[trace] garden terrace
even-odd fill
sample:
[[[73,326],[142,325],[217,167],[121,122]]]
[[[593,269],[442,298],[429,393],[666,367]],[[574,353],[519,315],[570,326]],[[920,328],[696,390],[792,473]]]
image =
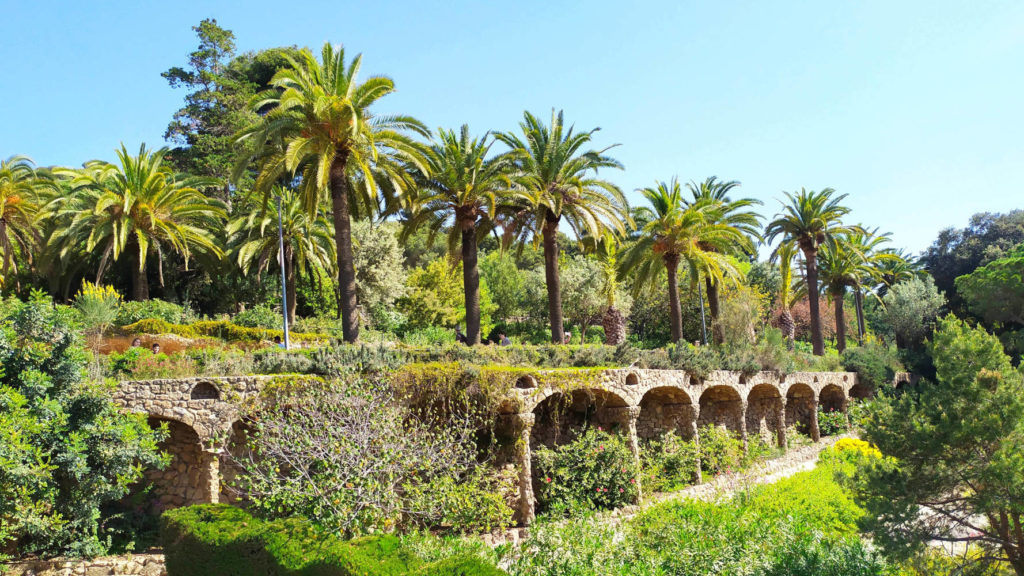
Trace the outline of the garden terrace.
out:
[[[683,370],[626,369],[540,370],[516,378],[503,392],[504,398],[498,405],[498,435],[512,441],[513,453],[508,456],[517,467],[519,482],[518,520],[525,525],[533,521],[535,506],[531,452],[541,445],[551,446],[569,440],[586,426],[601,426],[626,437],[630,448],[639,463],[639,440],[672,431],[699,443],[698,427],[709,424],[728,428],[745,442],[755,435],[785,448],[787,426],[796,426],[817,442],[820,436],[817,420],[817,406],[846,412],[850,392],[857,384],[856,374],[840,372],[799,372],[781,376],[771,371],[747,376],[739,372],[713,371],[704,379],[695,378]],[[170,434],[162,447],[172,455],[170,467],[148,473],[162,504],[167,507],[222,501],[221,470],[225,448],[237,443],[244,404],[270,385],[312,377],[280,376],[251,376],[121,382],[114,399],[130,411],[147,414],[154,425],[168,421]]]

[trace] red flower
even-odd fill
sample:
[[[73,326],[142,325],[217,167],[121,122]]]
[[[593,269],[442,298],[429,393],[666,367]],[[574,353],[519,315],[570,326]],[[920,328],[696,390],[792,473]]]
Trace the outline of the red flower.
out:
[[[550,483],[552,482],[552,479],[550,477],[546,477],[545,480],[545,482]]]
[[[630,481],[631,484],[635,484],[636,480],[635,478],[631,478]]]

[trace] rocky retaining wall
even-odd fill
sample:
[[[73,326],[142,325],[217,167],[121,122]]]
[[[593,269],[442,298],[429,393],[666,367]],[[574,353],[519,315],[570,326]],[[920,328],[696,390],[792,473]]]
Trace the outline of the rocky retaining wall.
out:
[[[153,576],[167,576],[163,554],[155,553],[103,557],[86,560],[58,558],[45,560],[26,560],[0,566],[0,572],[8,576],[113,576],[130,575]]]

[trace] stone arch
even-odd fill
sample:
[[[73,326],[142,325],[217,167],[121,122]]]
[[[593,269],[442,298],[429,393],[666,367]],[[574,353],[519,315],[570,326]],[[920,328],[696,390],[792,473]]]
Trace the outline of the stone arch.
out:
[[[620,395],[601,389],[582,388],[567,392],[556,392],[548,396],[538,403],[533,410],[535,421],[531,437],[531,444],[535,446],[539,445],[554,446],[570,441],[587,425],[600,426],[607,430],[618,431],[622,428],[622,414],[629,405]]]
[[[190,400],[220,400],[220,393],[217,387],[209,382],[203,381],[196,384],[192,389],[190,393]]]
[[[813,390],[808,384],[798,383],[790,386],[787,391],[786,398],[785,422],[787,427],[794,426],[800,432],[807,435],[812,435],[811,431],[816,419],[815,413],[816,407],[815,395]]]
[[[747,399],[746,429],[749,436],[757,435],[767,444],[778,443],[780,436],[780,429],[784,431],[785,423],[782,414],[782,397],[778,388],[774,384],[763,383],[755,386],[750,390]]]
[[[640,410],[637,425],[637,433],[640,438],[649,439],[657,438],[666,433],[675,432],[685,439],[692,439],[695,431],[694,421],[695,415],[695,408],[691,396],[681,388],[670,386],[655,387],[645,393],[640,403]]]
[[[874,391],[872,387],[859,381],[851,387],[849,393],[850,398],[861,400],[872,398],[874,395]]]
[[[740,435],[744,435],[744,424],[743,401],[736,389],[727,385],[718,385],[707,388],[701,395],[699,401],[700,411],[698,425],[703,426],[708,425],[721,426]]]
[[[204,450],[201,437],[193,427],[178,420],[155,416],[149,416],[148,421],[152,429],[166,423],[169,435],[159,444],[159,448],[170,455],[170,463],[162,470],[151,469],[146,472],[145,477],[153,486],[153,492],[157,499],[159,506],[164,509],[203,503],[216,502],[219,489],[219,476],[216,455]]]
[[[845,392],[839,385],[831,384],[822,388],[819,394],[819,404],[824,412],[830,412],[837,411],[846,412],[846,405],[847,401]]]

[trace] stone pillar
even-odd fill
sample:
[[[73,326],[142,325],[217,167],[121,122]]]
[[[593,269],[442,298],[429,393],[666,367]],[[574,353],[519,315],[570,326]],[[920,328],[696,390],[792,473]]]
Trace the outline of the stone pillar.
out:
[[[811,398],[810,405],[810,434],[813,442],[820,442],[820,431],[817,412],[818,406],[818,400],[816,396]]]
[[[220,471],[219,467],[220,455],[220,450],[208,450],[204,449],[199,453],[198,472],[198,486],[196,487],[195,500],[199,503],[206,503],[215,504],[219,502],[220,484]]]
[[[690,430],[693,443],[694,443],[696,455],[696,484],[702,484],[702,477],[700,443],[698,423],[700,412],[700,405],[696,403],[691,404],[692,410],[692,419],[690,423]]]
[[[520,413],[515,416],[515,427],[518,434],[516,442],[516,451],[519,476],[519,500],[518,513],[520,523],[525,526],[531,524],[535,518],[535,501],[532,480],[532,457],[530,443],[532,428],[535,422],[535,415],[531,413]]]
[[[634,461],[634,475],[637,492],[637,503],[642,502],[642,486],[641,482],[642,474],[640,455],[640,451],[637,432],[637,422],[641,412],[641,407],[637,406],[632,406],[627,409],[627,431],[628,435],[627,439],[630,450],[632,452]]]
[[[787,449],[786,430],[786,405],[787,401],[786,397],[779,398],[777,416],[777,441],[778,447],[784,451]]]
[[[749,406],[747,400],[741,400],[741,416],[739,424],[740,426],[740,435],[743,446],[743,450],[745,454],[748,452],[749,444],[748,444],[747,421],[747,413]]]

